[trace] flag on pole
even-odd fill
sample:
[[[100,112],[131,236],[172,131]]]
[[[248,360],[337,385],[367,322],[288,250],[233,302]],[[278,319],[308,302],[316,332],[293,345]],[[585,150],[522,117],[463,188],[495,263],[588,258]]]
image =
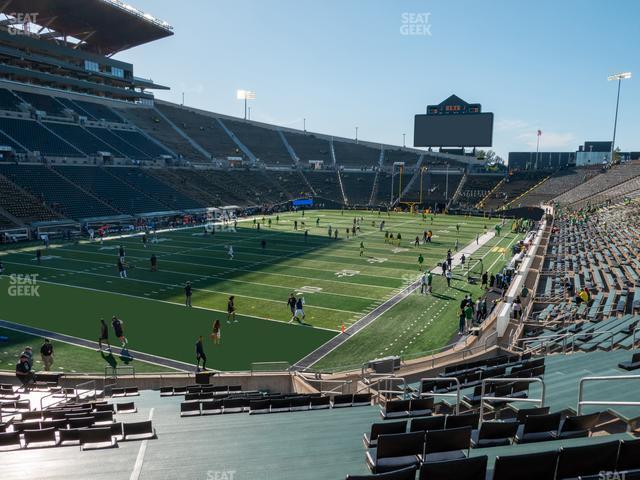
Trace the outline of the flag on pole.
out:
[[[537,135],[538,137],[542,135],[541,129],[540,131],[538,128],[537,133]]]

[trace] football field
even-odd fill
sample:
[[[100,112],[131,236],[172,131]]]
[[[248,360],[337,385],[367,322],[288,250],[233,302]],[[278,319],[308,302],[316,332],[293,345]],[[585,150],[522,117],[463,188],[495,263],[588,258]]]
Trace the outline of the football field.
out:
[[[144,246],[139,236],[95,242],[55,245],[44,251],[39,265],[33,247],[0,251],[5,273],[0,279],[0,320],[93,341],[98,339],[100,317],[109,323],[112,315],[122,318],[134,363],[138,352],[193,365],[195,361],[194,343],[199,335],[204,336],[209,368],[224,370],[247,370],[253,362],[298,361],[352,324],[399,293],[419,276],[417,257],[421,253],[429,270],[445,258],[447,249],[476,242],[476,236],[492,230],[499,220],[441,215],[424,217],[407,213],[391,213],[313,210],[304,213],[290,213],[256,218],[257,227],[252,218],[240,220],[236,226],[217,226],[214,234],[204,234],[203,227],[158,233],[158,242]],[[468,292],[477,295],[480,287],[467,284],[460,271],[449,290],[441,277],[434,276],[434,295],[429,297],[414,293],[390,309],[319,362],[318,367],[331,368],[357,364],[382,354],[401,353],[408,356],[450,343],[457,327],[455,301]],[[510,256],[510,246],[518,239],[506,225],[501,236],[492,239],[471,257],[482,258],[484,269],[496,272]],[[286,301],[290,293],[304,296],[306,317],[302,325],[292,320]],[[127,279],[118,278],[117,262],[119,245],[124,247],[129,268]],[[226,307],[229,295],[235,296],[238,323],[227,323]],[[215,346],[208,338],[216,318],[222,322],[221,344]],[[414,246],[414,239],[426,230],[433,230],[433,242]],[[193,286],[193,308],[185,307],[184,285],[189,280]],[[15,289],[15,285],[36,282],[37,296]],[[400,245],[385,242],[384,231],[403,236]],[[357,216],[361,232],[346,237]],[[158,256],[158,272],[150,270],[150,255]],[[233,246],[234,258],[228,256],[228,247]],[[338,228],[338,238],[327,235]]]

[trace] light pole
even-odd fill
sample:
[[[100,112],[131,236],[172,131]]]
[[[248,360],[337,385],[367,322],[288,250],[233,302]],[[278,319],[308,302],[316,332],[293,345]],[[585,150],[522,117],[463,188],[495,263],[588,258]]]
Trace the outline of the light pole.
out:
[[[251,120],[251,108],[249,105],[248,110],[248,120]]]
[[[406,134],[404,133],[402,134],[403,138],[403,148],[406,148],[406,144],[405,140]]]
[[[303,130],[306,134],[306,118],[303,118]]]
[[[355,128],[355,142],[358,143],[358,131],[359,127],[357,125]]]
[[[608,81],[618,80],[617,96],[615,113],[613,135],[610,153],[610,157],[609,161],[612,165],[614,159],[615,141],[616,137],[617,124],[619,104],[621,84],[622,79],[630,79],[632,75],[631,72],[624,72],[609,76]]]
[[[248,100],[252,100],[256,98],[256,94],[254,91],[239,89],[237,91],[237,99],[244,100],[244,119],[247,120],[247,102]]]
[[[446,166],[446,177],[445,196],[445,206],[448,201],[449,183],[449,164],[447,161]]]

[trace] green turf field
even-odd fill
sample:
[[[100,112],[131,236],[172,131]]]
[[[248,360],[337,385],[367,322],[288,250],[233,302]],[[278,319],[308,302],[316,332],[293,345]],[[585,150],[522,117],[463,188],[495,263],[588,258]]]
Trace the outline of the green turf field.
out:
[[[223,227],[206,237],[201,228],[159,234],[159,243],[144,248],[139,237],[76,245],[54,246],[44,252],[41,264],[36,263],[33,248],[0,251],[0,259],[5,265],[5,274],[0,280],[0,319],[96,341],[99,319],[118,315],[124,322],[130,349],[194,364],[194,343],[198,335],[204,335],[209,368],[240,371],[259,361],[296,361],[339,333],[343,322],[346,328],[418,277],[417,255],[420,251],[431,269],[458,240],[461,247],[471,242],[487,228],[492,230],[497,220],[448,216],[425,217],[403,213],[384,213],[324,211],[280,215],[278,222],[274,216],[258,230],[250,219],[239,222],[237,229]],[[324,367],[354,364],[382,354],[401,352],[406,355],[448,344],[455,329],[454,299],[463,294],[466,283],[454,282],[452,291],[446,291],[438,278],[434,289],[442,298],[409,297],[352,338],[320,363]],[[515,236],[505,233],[480,250],[486,268],[492,265],[495,272]],[[10,274],[38,274],[39,297],[9,296]],[[305,325],[293,324],[286,301],[290,292],[305,294]],[[119,278],[116,265],[119,245],[124,245],[130,267],[128,280]],[[235,295],[239,323],[226,324],[226,303],[229,295]],[[222,344],[214,345],[207,339],[214,319],[222,320]],[[401,246],[386,244],[378,223],[386,221],[385,231],[402,234]],[[427,228],[434,232],[433,243],[414,248],[413,239]],[[346,239],[346,228],[352,226],[354,215],[364,217],[357,238]],[[193,308],[184,307],[184,282],[193,282]],[[148,259],[153,252],[158,256],[159,272],[151,272]],[[339,229],[338,241],[328,237],[328,226]],[[235,259],[229,259],[226,246],[233,245]],[[359,256],[361,240],[365,247],[363,256]],[[293,221],[298,220],[298,230],[294,232]],[[266,249],[261,247],[260,240],[266,240]],[[305,240],[304,227],[310,231]]]

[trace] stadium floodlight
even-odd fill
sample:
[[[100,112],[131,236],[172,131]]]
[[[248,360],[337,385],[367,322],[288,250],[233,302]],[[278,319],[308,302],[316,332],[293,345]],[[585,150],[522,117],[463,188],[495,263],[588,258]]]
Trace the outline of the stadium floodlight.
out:
[[[242,100],[244,100],[244,119],[247,120],[247,101],[249,100],[253,100],[257,97],[255,91],[241,89],[237,89],[237,99]]]
[[[615,112],[614,123],[613,135],[610,152],[610,157],[609,161],[612,165],[614,161],[615,145],[616,134],[617,128],[617,124],[619,105],[621,82],[624,79],[630,79],[632,75],[631,72],[624,72],[608,76],[608,81],[618,81],[617,95]]]
[[[610,75],[608,78],[609,81],[617,80],[628,79],[632,77],[632,73],[630,72],[622,72],[624,73],[613,74],[615,75]]]

